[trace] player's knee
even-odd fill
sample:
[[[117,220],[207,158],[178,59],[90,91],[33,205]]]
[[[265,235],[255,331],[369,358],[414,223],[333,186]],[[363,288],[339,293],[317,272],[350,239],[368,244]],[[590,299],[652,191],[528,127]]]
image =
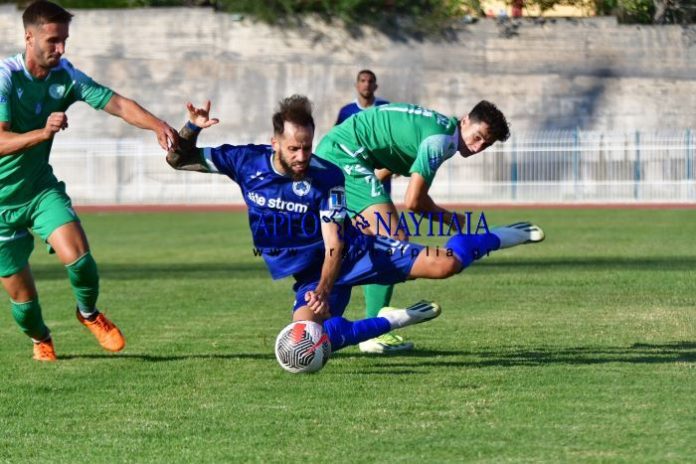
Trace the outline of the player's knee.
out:
[[[443,275],[442,278],[447,278],[452,276],[458,273],[461,269],[461,265],[457,259],[453,256],[449,256],[442,259],[441,267]]]
[[[431,258],[431,262],[429,265],[432,274],[430,278],[440,279],[444,279],[452,276],[458,273],[461,267],[460,263],[452,256],[436,256]]]
[[[328,317],[320,315],[314,313],[308,306],[303,306],[293,311],[293,322],[302,321],[310,321],[322,324]]]

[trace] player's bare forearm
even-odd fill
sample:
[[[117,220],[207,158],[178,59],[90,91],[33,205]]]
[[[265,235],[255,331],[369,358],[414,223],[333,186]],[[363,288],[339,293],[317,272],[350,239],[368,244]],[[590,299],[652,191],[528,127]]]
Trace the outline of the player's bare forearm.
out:
[[[0,131],[0,156],[7,156],[21,153],[26,150],[46,141],[50,139],[44,132],[42,128],[36,130],[20,134],[7,131]]]
[[[465,217],[455,212],[453,212],[436,204],[432,198],[428,195],[425,196],[415,208],[410,208],[413,212],[421,214],[426,214],[430,213],[433,220],[437,221],[441,221],[446,224],[450,224],[453,220],[453,216],[457,216],[460,224],[464,224],[466,220]]]
[[[414,212],[424,214],[431,213],[434,220],[441,220],[445,223],[451,223],[455,214],[460,222],[466,218],[439,206],[435,202],[428,193],[429,187],[424,178],[419,173],[414,173],[411,177],[406,193],[405,200],[405,207]]]
[[[135,101],[114,93],[104,109],[109,113],[121,118],[126,122],[136,127],[151,130],[156,130],[162,123],[162,121],[140,105]]]
[[[326,250],[319,283],[316,289],[322,289],[328,294],[331,290],[340,272],[343,254],[343,242],[338,241],[330,247],[332,248]]]
[[[110,99],[104,109],[108,113],[121,118],[126,122],[136,127],[153,131],[157,138],[158,142],[163,149],[168,150],[176,147],[178,143],[178,137],[175,130],[164,121],[155,116],[135,101],[124,97],[118,94],[114,94]]]
[[[325,248],[325,254],[320,279],[316,288],[312,291],[307,293],[305,297],[308,308],[315,314],[322,317],[330,317],[329,298],[334,284],[340,272],[343,252],[343,242],[339,234],[339,229],[337,224],[333,222],[326,222],[321,225],[321,230]]]
[[[168,164],[175,169],[200,172],[209,172],[209,169],[200,155],[200,151],[196,145],[198,135],[198,131],[194,130],[185,124],[179,132],[179,144],[177,148],[168,152],[166,159]]]
[[[16,133],[11,131],[11,126],[9,122],[0,122],[0,156],[8,156],[21,153],[28,149],[47,141],[53,138],[56,133],[67,128],[67,116],[61,112],[54,112],[49,115],[44,128],[38,129],[23,133]]]

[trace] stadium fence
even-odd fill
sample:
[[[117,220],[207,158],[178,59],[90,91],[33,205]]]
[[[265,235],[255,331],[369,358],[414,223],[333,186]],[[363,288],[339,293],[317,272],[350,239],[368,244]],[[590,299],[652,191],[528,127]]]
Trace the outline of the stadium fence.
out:
[[[515,134],[505,144],[496,144],[483,153],[467,159],[458,156],[441,166],[431,191],[437,201],[454,203],[696,203],[696,130],[687,129],[682,131],[615,133],[579,131],[532,132]],[[166,164],[163,152],[149,139],[94,139],[86,140],[57,139],[50,160],[59,179],[64,180],[76,205],[201,204],[243,204],[240,189],[224,176],[175,171]],[[396,178],[393,184],[393,195],[398,202],[405,191],[408,179]]]

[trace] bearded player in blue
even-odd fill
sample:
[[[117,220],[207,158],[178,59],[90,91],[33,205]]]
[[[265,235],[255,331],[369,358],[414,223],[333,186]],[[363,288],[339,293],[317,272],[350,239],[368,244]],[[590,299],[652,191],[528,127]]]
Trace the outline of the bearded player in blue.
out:
[[[410,242],[402,242],[383,236],[363,235],[346,219],[344,177],[339,168],[328,162],[312,156],[312,142],[315,128],[310,101],[306,97],[295,95],[282,100],[272,119],[274,132],[270,145],[226,145],[202,148],[196,146],[197,135],[202,130],[218,123],[218,119],[209,117],[211,102],[199,109],[188,103],[189,120],[181,130],[179,148],[167,153],[167,162],[176,169],[226,175],[240,186],[246,204],[255,247],[260,251],[273,278],[294,277],[295,301],[293,311],[293,321],[308,320],[323,324],[334,351],[406,326],[434,319],[442,312],[437,304],[424,301],[404,309],[384,308],[377,317],[351,322],[342,317],[349,300],[352,287],[372,283],[391,284],[417,278],[442,279],[458,273],[477,259],[499,248],[535,241],[541,232],[533,226],[498,228],[487,234],[453,236],[439,252],[424,252],[428,247]]]

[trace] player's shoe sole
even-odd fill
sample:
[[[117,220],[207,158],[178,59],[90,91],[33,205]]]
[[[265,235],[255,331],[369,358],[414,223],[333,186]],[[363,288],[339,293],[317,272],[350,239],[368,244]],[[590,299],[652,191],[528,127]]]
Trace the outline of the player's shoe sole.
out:
[[[50,339],[39,342],[34,342],[33,351],[33,359],[38,361],[47,362],[53,362],[57,361],[57,358],[52,340]]]
[[[404,341],[403,337],[390,332],[369,340],[359,343],[359,348],[361,352],[375,354],[386,354],[403,352],[412,350],[414,346],[413,342]]]
[[[490,232],[496,235],[501,240],[501,249],[529,243],[539,243],[545,239],[545,232],[538,226],[529,222],[520,222],[501,227],[494,228]]]
[[[125,339],[116,325],[106,317],[103,313],[99,313],[95,319],[91,321],[84,318],[78,310],[76,313],[77,318],[84,326],[88,328],[98,341],[101,346],[107,351],[116,352],[121,351],[125,346]]]

